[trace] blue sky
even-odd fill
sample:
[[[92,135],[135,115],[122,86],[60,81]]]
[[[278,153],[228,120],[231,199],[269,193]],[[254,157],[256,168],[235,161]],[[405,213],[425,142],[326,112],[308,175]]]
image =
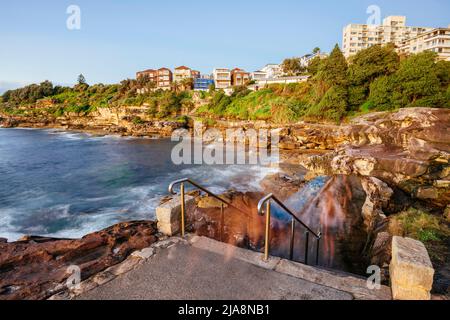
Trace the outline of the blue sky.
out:
[[[407,25],[432,26],[446,26],[450,24],[450,0],[409,1],[403,0],[318,0],[314,1],[292,0],[160,0],[108,0],[89,1],[85,0],[47,0],[33,1],[15,0],[2,3],[0,10],[0,89],[24,83],[39,82],[48,79],[56,83],[70,84],[76,80],[78,74],[83,73],[89,83],[112,83],[134,76],[136,70],[164,66],[173,67],[184,64],[201,71],[210,73],[214,67],[242,67],[251,72],[271,62],[281,62],[284,57],[304,55],[317,46],[328,52],[336,43],[341,43],[342,29],[348,22],[365,23],[367,19],[366,8],[373,3],[381,8],[382,17],[390,15],[407,15]],[[66,28],[66,8],[74,3],[81,8],[81,30],[71,31]]]

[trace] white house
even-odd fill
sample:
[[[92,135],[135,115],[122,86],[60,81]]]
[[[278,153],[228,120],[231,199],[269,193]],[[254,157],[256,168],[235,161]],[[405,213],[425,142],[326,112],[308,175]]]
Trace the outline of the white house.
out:
[[[268,77],[266,72],[260,71],[255,71],[250,74],[251,79],[256,81],[266,79]]]
[[[309,54],[305,55],[300,58],[300,62],[303,68],[304,67],[308,67],[311,61],[317,57],[318,57],[321,59],[328,57],[328,54],[319,52],[315,54]]]
[[[267,64],[267,65],[259,71],[266,73],[267,76],[265,77],[270,78],[277,78],[282,76],[283,75],[282,68],[279,64]]]

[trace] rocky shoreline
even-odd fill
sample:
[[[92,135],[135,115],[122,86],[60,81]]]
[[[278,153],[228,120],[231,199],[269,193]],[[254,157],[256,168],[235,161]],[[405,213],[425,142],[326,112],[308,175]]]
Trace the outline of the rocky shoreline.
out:
[[[239,127],[245,130],[256,128],[278,128],[281,132],[281,156],[280,173],[266,178],[262,184],[264,192],[275,192],[283,199],[295,193],[308,181],[318,176],[338,177],[334,180],[338,187],[342,182],[339,177],[354,177],[349,185],[347,202],[353,202],[355,195],[359,195],[358,215],[351,218],[361,227],[355,228],[363,236],[359,242],[365,241],[363,248],[346,248],[346,250],[364,250],[370,262],[383,267],[385,279],[388,279],[391,237],[395,234],[391,227],[393,217],[413,207],[421,208],[444,221],[450,222],[450,109],[411,108],[392,113],[375,113],[353,119],[348,123],[340,125],[301,123],[280,128],[266,123],[252,122],[229,123],[218,121],[214,126],[221,131],[231,127]],[[158,239],[155,226],[150,222],[133,222],[128,224],[121,224],[77,240],[61,240],[30,237],[11,244],[0,241],[0,299],[16,299],[20,298],[41,299],[55,293],[55,287],[66,279],[65,267],[78,259],[87,265],[86,278],[125,259],[131,251],[145,248]],[[102,110],[103,114],[87,117],[72,115],[71,119],[60,119],[56,121],[18,117],[0,116],[0,124],[6,127],[54,128],[85,131],[95,134],[109,134],[168,137],[175,129],[183,127],[181,123],[148,121],[143,124],[135,124],[130,119],[111,111]],[[220,236],[217,224],[217,208],[203,201],[190,219],[199,234],[216,238]],[[241,225],[238,218],[228,230],[226,237],[223,241],[240,246],[258,247],[260,232],[253,234],[235,227]],[[433,261],[439,277],[439,293],[448,294],[449,274],[449,245],[439,249],[440,258]],[[236,195],[230,195],[239,205],[255,209],[253,197]],[[262,226],[262,222],[256,217],[250,219],[254,225]],[[321,204],[317,202],[311,210],[320,208]]]
[[[28,236],[12,243],[0,242],[0,300],[33,299],[45,299],[67,288],[66,282],[74,272],[74,266],[80,269],[80,281],[84,280],[96,274],[125,260],[131,253],[148,247],[158,240],[156,223],[147,221],[134,221],[115,225],[104,230],[87,235],[80,239],[58,239]]]

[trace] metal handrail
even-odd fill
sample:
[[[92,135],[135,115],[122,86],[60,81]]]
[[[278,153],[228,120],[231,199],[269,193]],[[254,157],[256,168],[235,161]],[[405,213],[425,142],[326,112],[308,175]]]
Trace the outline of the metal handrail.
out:
[[[183,178],[185,179],[180,179],[175,181],[170,184],[168,189],[171,194],[175,195],[178,194],[174,191],[174,187],[180,183],[181,208],[181,233],[183,238],[185,235],[185,210],[186,212],[185,203],[185,184],[187,183],[204,192],[210,196],[221,202],[221,239],[223,242],[224,228],[224,204],[246,214],[248,213],[236,207],[230,202],[220,197],[211,191],[197,183],[188,178]]]
[[[322,236],[321,232],[315,232],[303,222],[273,194],[269,194],[260,200],[258,204],[258,214],[262,216],[266,214],[265,242],[264,259],[267,261],[269,257],[270,243],[270,230],[271,208],[271,199],[275,202],[285,211],[292,217],[291,224],[290,256],[290,259],[293,260],[293,251],[295,235],[295,226],[296,222],[300,223],[307,230],[306,234],[305,249],[305,264],[308,264],[309,242],[309,236],[310,232],[317,240],[316,251],[316,265],[319,261],[319,249],[320,241]],[[266,203],[266,212],[264,212],[264,206]]]

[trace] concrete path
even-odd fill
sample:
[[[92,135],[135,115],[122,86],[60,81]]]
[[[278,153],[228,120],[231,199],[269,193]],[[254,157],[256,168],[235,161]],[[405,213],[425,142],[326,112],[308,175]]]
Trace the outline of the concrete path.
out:
[[[294,300],[331,299],[348,300],[353,298],[350,294],[337,290],[262,268],[237,259],[228,259],[223,255],[196,248],[187,244],[180,243],[159,253],[137,268],[117,278],[82,295],[77,299],[150,299],[154,300],[175,299],[193,299],[212,300],[232,299],[245,300],[283,299]]]
[[[142,299],[159,300],[174,299],[197,300],[264,300],[268,299],[311,300],[391,299],[390,288],[384,287],[380,290],[368,290],[364,279],[300,264],[273,257],[267,262],[262,261],[260,253],[238,248],[206,238],[193,236],[189,241],[178,240],[167,245],[158,244],[150,250],[151,254],[136,262],[136,256],[101,276],[101,284],[92,286],[93,281],[86,281],[85,286],[90,290],[84,290],[75,299],[88,300],[116,300],[120,299],[131,300]],[[116,277],[109,277],[111,272],[115,273],[120,269]],[[93,279],[98,283],[98,277]]]

